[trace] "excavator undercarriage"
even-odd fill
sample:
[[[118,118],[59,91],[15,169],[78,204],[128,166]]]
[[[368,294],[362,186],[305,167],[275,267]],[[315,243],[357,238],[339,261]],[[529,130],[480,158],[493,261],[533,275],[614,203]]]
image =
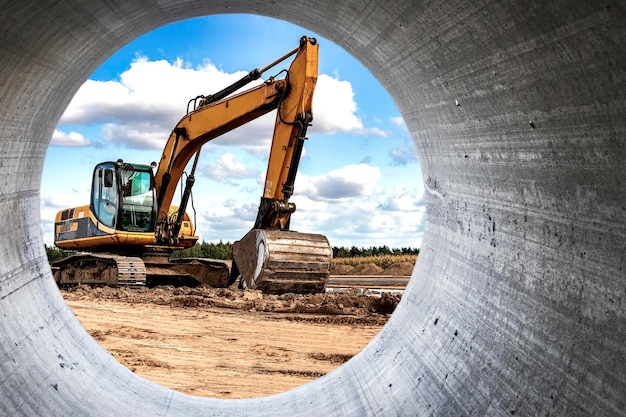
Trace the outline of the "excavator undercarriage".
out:
[[[116,254],[100,253],[77,253],[53,263],[52,270],[57,284],[61,287],[67,287],[79,284],[95,286],[105,286],[152,287],[165,285],[193,287],[203,285],[215,287],[227,287],[230,274],[230,262],[205,258],[190,258],[170,259],[160,251],[152,254],[146,253],[140,256],[124,256]]]
[[[52,270],[58,287],[67,287],[81,284],[95,286],[119,286],[142,287],[146,285],[146,267],[141,258],[112,255],[103,255],[91,253],[75,254],[52,264]]]

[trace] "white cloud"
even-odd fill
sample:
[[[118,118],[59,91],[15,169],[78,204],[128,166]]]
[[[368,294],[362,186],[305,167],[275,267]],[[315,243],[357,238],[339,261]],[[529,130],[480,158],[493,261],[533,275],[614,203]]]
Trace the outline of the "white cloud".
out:
[[[179,59],[172,63],[163,60],[151,61],[146,58],[139,58],[131,63],[130,68],[121,74],[119,80],[103,81],[87,80],[74,97],[60,120],[60,125],[103,125],[102,137],[106,142],[115,143],[128,148],[149,149],[162,149],[173,127],[185,115],[189,100],[201,94],[209,95],[240,79],[246,72],[225,73],[208,62],[195,68]],[[314,96],[314,120],[311,132],[328,134],[343,132],[380,137],[387,135],[380,128],[366,128],[356,114],[358,109],[351,83],[339,80],[328,75],[320,74]],[[273,131],[275,112],[239,128],[219,139],[216,143],[242,146],[254,152],[263,152],[269,145]],[[245,88],[253,86],[258,81]]]
[[[246,72],[224,73],[208,62],[198,68],[191,68],[180,59],[172,64],[164,60],[150,61],[145,58],[139,58],[133,62],[128,70],[122,73],[119,80],[111,81],[101,81],[87,80],[76,94],[60,120],[60,124],[84,125],[91,124],[104,124],[103,139],[131,148],[148,149],[159,149],[163,147],[173,127],[186,112],[189,100],[201,94],[210,94],[232,83],[243,76]]]
[[[210,241],[216,241],[220,240],[233,242],[242,238],[253,226],[258,210],[258,203],[244,202],[238,203],[231,199],[228,199],[221,204],[204,205],[199,210],[197,218],[197,233],[203,240]]]
[[[92,143],[88,140],[81,134],[77,132],[64,132],[56,128],[51,139],[50,145],[53,146],[81,147],[88,146]]]
[[[384,211],[399,211],[406,212],[423,211],[425,204],[423,196],[419,196],[415,193],[403,187],[397,186],[378,207],[379,208]]]
[[[242,148],[255,155],[261,155],[266,158],[269,153],[273,132],[276,114],[276,110],[269,113],[221,136],[211,142],[212,145],[227,146],[234,146]]]
[[[389,150],[389,156],[391,157],[393,166],[405,166],[409,164],[418,162],[417,152],[415,146],[412,142],[410,143],[403,143],[393,149]]]
[[[245,73],[239,72],[231,74],[224,73],[209,63],[195,69],[186,67],[181,60],[171,63],[163,60],[151,61],[145,58],[139,58],[131,63],[130,68],[120,75],[120,79],[115,81],[101,81],[87,80],[76,94],[61,118],[60,123],[75,124],[87,124],[111,122],[123,124],[139,122],[159,124],[169,132],[177,121],[185,114],[188,100],[200,94],[213,92],[239,79]]]
[[[313,200],[319,200],[323,201],[338,200],[350,198],[370,196],[377,191],[377,184],[381,176],[381,172],[379,168],[365,164],[351,164],[320,176],[310,177],[303,174],[299,174],[297,186],[298,190],[298,194],[304,195]]]
[[[292,229],[302,232],[319,233],[327,236],[332,246],[351,246],[358,242],[357,246],[372,246],[387,245],[395,248],[404,246],[420,247],[423,234],[425,206],[421,206],[415,211],[391,211],[381,210],[381,206],[388,197],[384,195],[361,198],[329,203],[315,201],[301,195],[292,199],[298,207],[291,220]]]
[[[254,178],[259,175],[259,171],[249,168],[242,162],[235,160],[235,156],[231,153],[224,153],[214,162],[199,168],[209,178],[217,180],[222,180]]]
[[[87,190],[80,192],[76,190],[71,190],[73,191],[62,196],[54,195],[56,196],[44,195],[42,196],[40,202],[42,208],[56,212],[65,209],[89,204],[89,191]]]
[[[291,200],[298,208],[292,217],[291,228],[296,231],[322,234],[328,237],[332,246],[352,246],[356,241],[358,246],[378,245],[419,247],[423,233],[423,219],[425,207],[417,191],[401,187],[385,190],[379,186],[381,174],[378,168],[363,164],[345,166],[320,176],[306,176],[299,172],[296,186],[297,192]],[[198,233],[205,239],[211,241],[223,240],[232,241],[240,239],[252,226],[258,210],[258,199],[260,193],[256,192],[251,195],[222,196],[221,193],[213,194],[209,204],[195,204],[199,208],[198,223]]]
[[[407,127],[402,116],[398,116],[396,117],[390,117],[389,119],[392,124],[397,127],[402,129],[407,130]]]
[[[323,133],[334,133],[340,131],[361,131],[364,127],[362,121],[354,114],[357,110],[357,105],[354,99],[354,93],[350,81],[342,81],[324,74],[319,74],[313,98],[313,111],[314,121],[312,130]]]
[[[80,190],[72,189],[71,191],[64,194],[57,193],[53,195],[46,194],[42,194],[40,201],[40,214],[42,230],[44,241],[48,244],[52,244],[54,240],[54,223],[57,212],[70,208],[81,206],[89,204],[90,196],[90,190],[86,189]],[[43,192],[46,190],[42,189]]]
[[[332,246],[372,246],[387,245],[391,247],[419,247],[423,233],[425,208],[423,204],[416,207],[410,206],[408,210],[387,210],[380,207],[392,197],[386,194],[367,196],[362,198],[356,197],[344,200],[326,201],[311,198],[298,192],[291,200],[298,207],[291,220],[291,230],[307,233],[318,233],[327,236]],[[234,241],[243,237],[253,225],[258,209],[258,200],[250,201],[228,198],[222,203],[202,205],[197,217],[198,223],[198,232],[202,238],[208,241]],[[398,189],[391,192],[398,193]]]
[[[101,134],[103,140],[110,143],[115,143],[124,148],[139,149],[149,149],[160,150],[164,147],[167,137],[160,126],[144,122],[136,122],[138,123],[124,124],[107,123],[102,127]]]
[[[348,132],[366,136],[386,137],[386,132],[377,128],[365,128],[362,122],[356,114],[358,107],[354,97],[354,92],[349,81],[343,81],[325,74],[319,74],[313,98],[313,113],[314,119],[311,131],[317,133],[331,134],[339,132]]]

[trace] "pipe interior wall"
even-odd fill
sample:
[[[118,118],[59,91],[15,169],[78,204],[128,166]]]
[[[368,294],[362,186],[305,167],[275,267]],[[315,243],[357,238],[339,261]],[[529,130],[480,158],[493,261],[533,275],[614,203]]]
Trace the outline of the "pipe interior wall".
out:
[[[514,415],[626,416],[626,183],[624,165],[626,158],[626,15],[623,2],[586,0],[512,1],[308,0],[251,1],[145,0],[124,2],[27,0],[3,3],[0,28],[0,326],[0,416],[94,416],[287,415]],[[266,15],[296,23],[339,44],[363,63],[392,95],[415,141],[425,180],[427,208],[426,231],[419,260],[406,293],[387,326],[360,354],[332,373],[309,384],[272,397],[241,400],[219,400],[187,396],[146,381],[120,365],[86,333],[58,295],[48,267],[39,225],[39,185],[46,148],[58,119],[80,85],[107,57],[136,37],[165,24],[192,17],[225,13],[249,13]]]

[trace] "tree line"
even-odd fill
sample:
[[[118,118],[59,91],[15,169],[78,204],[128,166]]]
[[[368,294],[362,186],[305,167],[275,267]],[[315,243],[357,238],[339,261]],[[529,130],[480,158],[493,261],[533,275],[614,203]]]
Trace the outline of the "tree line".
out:
[[[233,257],[233,243],[227,242],[212,243],[203,241],[191,247],[183,250],[176,251],[172,254],[172,258],[209,258],[225,260],[231,260]],[[391,248],[386,245],[381,246],[359,247],[353,246],[349,248],[333,246],[333,258],[349,258],[375,256],[396,255],[419,255],[419,248],[404,247],[400,248]],[[62,259],[67,256],[66,252],[54,246],[49,246],[45,245],[46,252],[50,263]]]
[[[353,246],[349,248],[343,247],[333,247],[333,258],[347,258],[364,257],[375,256],[398,255],[418,255],[420,250],[417,248],[404,247],[400,248],[391,248],[386,245],[381,246],[373,246],[366,248]]]
[[[233,244],[229,242],[224,243],[220,239],[220,243],[210,243],[206,242],[198,243],[194,246],[190,248],[174,252],[173,258],[202,258],[225,259],[233,259]],[[349,248],[333,246],[333,258],[356,258],[368,256],[401,255],[419,255],[420,249],[407,247],[399,248],[391,248],[386,245],[381,246],[371,246],[368,248],[360,248],[353,246]]]
[[[332,247],[334,258],[347,258],[392,255],[419,255],[419,248],[404,247],[400,248],[391,248],[386,245],[381,246],[359,247],[353,246],[349,248],[336,246]],[[190,248],[183,250],[174,252],[173,257],[178,258],[200,257],[227,260],[232,259],[232,248],[233,244],[229,242],[209,243],[204,241]]]

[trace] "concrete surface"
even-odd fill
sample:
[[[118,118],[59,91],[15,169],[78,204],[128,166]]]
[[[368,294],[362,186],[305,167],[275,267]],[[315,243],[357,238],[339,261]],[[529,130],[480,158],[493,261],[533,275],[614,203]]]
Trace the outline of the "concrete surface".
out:
[[[415,1],[185,0],[99,1],[2,0],[0,20],[0,278],[0,416],[104,416],[313,415],[322,416],[405,415],[464,416],[501,415],[626,416],[626,184],[625,173],[626,145],[626,15],[624,1],[471,1],[451,0]],[[39,225],[39,183],[47,143],[64,108],[84,80],[108,56],[134,38],[163,24],[200,15],[235,12],[263,14],[298,23],[340,44],[368,67],[394,98],[415,139],[428,192],[426,234],[417,268],[402,303],[382,333],[359,355],[335,372],[310,384],[273,397],[231,401],[189,397],[140,379],[115,361],[89,337],[59,297],[47,266]]]

